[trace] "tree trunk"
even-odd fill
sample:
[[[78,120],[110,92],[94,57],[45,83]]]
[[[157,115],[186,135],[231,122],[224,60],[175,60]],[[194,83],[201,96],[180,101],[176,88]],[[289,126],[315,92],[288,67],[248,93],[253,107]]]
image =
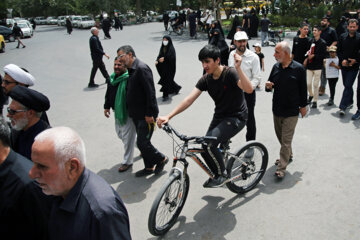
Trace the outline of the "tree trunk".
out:
[[[141,0],[136,0],[136,15],[141,16]]]

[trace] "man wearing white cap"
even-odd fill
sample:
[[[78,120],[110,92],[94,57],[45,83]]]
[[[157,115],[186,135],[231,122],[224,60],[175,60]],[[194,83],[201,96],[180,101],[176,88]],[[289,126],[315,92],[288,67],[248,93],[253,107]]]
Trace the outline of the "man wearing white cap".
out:
[[[234,57],[235,53],[239,54],[243,60],[241,66],[241,68],[244,72],[246,76],[250,79],[253,90],[260,84],[261,80],[260,61],[258,56],[253,52],[246,48],[247,45],[248,37],[245,31],[238,31],[234,36],[234,41],[236,48],[230,54],[228,63],[230,67],[234,67]],[[254,113],[254,109],[256,100],[256,95],[255,90],[253,92],[249,94],[245,92],[245,99],[247,104],[248,112],[248,119],[246,125],[247,126],[246,141],[255,140],[256,136],[256,125]],[[253,149],[249,149],[245,156],[249,158],[253,157]]]
[[[17,85],[26,86],[26,87],[33,86],[34,84],[35,78],[29,73],[25,70],[14,64],[9,64],[4,67],[4,69],[5,75],[2,82],[2,87],[6,95],[7,94],[8,95],[11,90]]]

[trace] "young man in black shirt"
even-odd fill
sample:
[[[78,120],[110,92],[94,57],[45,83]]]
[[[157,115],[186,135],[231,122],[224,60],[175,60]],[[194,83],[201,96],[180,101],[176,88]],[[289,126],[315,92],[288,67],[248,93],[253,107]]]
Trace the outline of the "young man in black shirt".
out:
[[[309,94],[309,104],[313,98],[314,100],[311,107],[313,108],[317,108],[317,103],[319,92],[319,86],[321,74],[321,70],[323,66],[323,61],[325,57],[326,53],[326,44],[324,40],[320,38],[321,30],[319,26],[313,26],[313,33],[314,37],[311,41],[311,45],[315,44],[314,45],[313,50],[309,50],[308,55],[304,62],[307,69],[307,86]]]
[[[302,23],[300,27],[300,35],[293,38],[292,57],[292,59],[300,63],[300,64],[304,64],[304,61],[306,57],[306,53],[310,48],[310,40],[308,37],[309,28],[308,24],[304,23]]]
[[[173,117],[187,109],[200,95],[204,91],[208,91],[215,104],[215,113],[205,136],[216,136],[217,140],[204,148],[205,152],[202,155],[207,164],[216,177],[208,179],[204,184],[203,187],[219,187],[225,184],[227,179],[223,157],[218,149],[219,144],[226,141],[234,136],[245,126],[247,118],[247,109],[243,91],[250,94],[252,93],[253,89],[250,81],[241,68],[242,57],[236,53],[234,54],[235,68],[231,68],[220,65],[220,49],[212,45],[206,45],[199,53],[199,60],[201,61],[206,74],[197,82],[196,86],[188,96],[171,112],[165,116],[158,117],[157,122],[159,127],[168,122]]]

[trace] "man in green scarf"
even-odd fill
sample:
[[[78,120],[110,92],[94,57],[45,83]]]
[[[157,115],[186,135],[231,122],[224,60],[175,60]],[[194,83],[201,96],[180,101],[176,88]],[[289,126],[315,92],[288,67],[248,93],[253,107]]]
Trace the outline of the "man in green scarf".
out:
[[[117,56],[114,61],[114,73],[110,77],[110,81],[107,86],[107,89],[105,97],[104,112],[105,117],[109,118],[110,114],[110,108],[114,109],[115,123],[115,127],[118,137],[123,141],[124,147],[124,158],[118,170],[120,172],[124,172],[132,166],[133,162],[133,156],[135,144],[136,136],[136,129],[132,119],[128,115],[126,103],[126,88],[127,82],[129,75],[127,70],[125,66],[119,61]]]

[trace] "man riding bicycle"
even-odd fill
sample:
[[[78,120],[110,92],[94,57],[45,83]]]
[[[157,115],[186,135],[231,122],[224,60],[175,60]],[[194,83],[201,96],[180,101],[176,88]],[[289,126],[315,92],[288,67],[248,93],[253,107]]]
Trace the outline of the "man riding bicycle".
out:
[[[237,134],[245,126],[247,118],[247,109],[243,91],[250,94],[253,90],[250,80],[248,78],[240,68],[242,60],[241,56],[237,54],[234,55],[235,69],[220,65],[220,49],[212,45],[207,45],[200,50],[198,57],[201,62],[206,74],[202,76],[190,94],[171,112],[167,115],[158,117],[157,124],[160,128],[173,117],[187,109],[200,95],[203,91],[207,91],[215,103],[215,111],[211,123],[205,136],[216,136],[217,140],[207,145],[203,145],[204,151],[202,156],[211,170],[215,174],[214,178],[210,178],[204,183],[203,187],[219,187],[225,184],[227,179],[223,157],[218,148],[219,144],[225,142]]]

